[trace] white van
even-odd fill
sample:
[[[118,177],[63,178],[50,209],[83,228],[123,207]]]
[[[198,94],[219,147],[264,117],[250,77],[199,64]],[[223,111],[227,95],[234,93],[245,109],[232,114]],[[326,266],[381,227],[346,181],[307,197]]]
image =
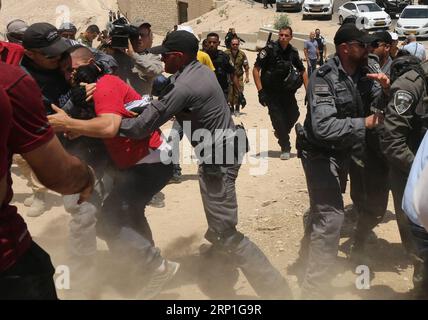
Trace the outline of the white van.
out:
[[[307,18],[309,16],[323,16],[330,20],[331,20],[333,12],[333,8],[334,0],[305,0],[303,4],[303,9],[302,11],[303,15],[303,19]]]

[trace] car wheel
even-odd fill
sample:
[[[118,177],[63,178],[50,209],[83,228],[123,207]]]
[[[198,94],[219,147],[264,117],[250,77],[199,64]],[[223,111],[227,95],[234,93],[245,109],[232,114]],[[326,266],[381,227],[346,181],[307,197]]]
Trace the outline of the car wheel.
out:
[[[340,14],[339,19],[339,25],[342,25],[343,23],[343,18]]]
[[[332,20],[332,14],[326,16],[326,20]]]
[[[302,20],[306,20],[308,16],[303,14],[302,16]]]

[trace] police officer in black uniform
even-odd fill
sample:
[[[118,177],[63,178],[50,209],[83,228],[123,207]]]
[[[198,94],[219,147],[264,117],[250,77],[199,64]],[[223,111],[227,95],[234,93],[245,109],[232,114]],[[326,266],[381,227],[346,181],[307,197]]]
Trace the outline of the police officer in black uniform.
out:
[[[216,33],[209,33],[206,38],[207,42],[207,51],[212,61],[215,68],[215,73],[218,81],[224,93],[226,100],[228,99],[229,83],[233,83],[234,87],[240,92],[239,80],[235,72],[234,65],[229,55],[218,49],[218,47],[220,44],[219,35]]]
[[[427,243],[428,235],[426,230],[412,223],[402,210],[402,202],[404,191],[413,161],[418,148],[428,128],[428,105],[426,101],[427,90],[426,85],[426,75],[428,71],[428,62],[420,64],[420,60],[412,55],[397,57],[391,65],[391,80],[390,99],[385,110],[384,132],[381,138],[381,146],[390,166],[390,181],[397,221],[403,245],[412,259],[414,266],[414,273],[413,280],[416,293],[427,296],[428,288],[428,264]]]
[[[295,95],[298,88],[304,83],[306,88],[307,82],[307,75],[303,64],[299,56],[297,49],[290,44],[292,37],[292,31],[291,27],[286,27],[279,30],[279,40],[275,42],[271,42],[259,52],[253,71],[253,76],[258,92],[260,104],[268,107],[269,113],[273,127],[281,149],[281,160],[289,160],[291,147],[289,134],[298,119],[300,114]]]
[[[344,211],[342,195],[345,189],[348,170],[354,146],[364,142],[366,128],[372,128],[378,125],[382,118],[376,114],[365,117],[363,97],[374,100],[383,97],[382,88],[372,85],[373,81],[367,81],[368,75],[364,74],[363,66],[367,64],[368,51],[367,44],[371,39],[350,23],[339,28],[335,36],[336,56],[330,59],[311,76],[307,92],[308,98],[308,110],[304,126],[297,125],[297,146],[306,177],[310,201],[310,211],[300,254],[301,261],[305,263],[306,271],[302,286],[302,296],[306,298],[325,298],[328,293],[328,283],[333,275],[331,270],[337,255],[341,228],[344,216]],[[378,79],[383,86],[387,87],[387,77]]]

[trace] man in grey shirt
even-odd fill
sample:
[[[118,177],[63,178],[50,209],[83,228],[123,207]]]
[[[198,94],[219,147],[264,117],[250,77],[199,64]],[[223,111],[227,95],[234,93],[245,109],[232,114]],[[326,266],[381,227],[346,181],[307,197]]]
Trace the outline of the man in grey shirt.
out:
[[[246,138],[244,130],[237,128],[232,120],[230,110],[221,88],[214,73],[197,61],[198,41],[194,35],[186,31],[174,31],[167,35],[162,46],[153,48],[151,52],[162,55],[166,72],[173,74],[169,84],[161,94],[159,98],[143,109],[139,117],[122,120],[120,135],[132,138],[143,138],[161,126],[174,116],[185,132],[199,156],[199,182],[202,199],[208,224],[208,230],[204,236],[212,245],[211,250],[228,258],[241,269],[258,295],[264,298],[273,298],[277,299],[290,298],[291,293],[286,281],[257,246],[236,229],[238,217],[237,199],[235,189],[235,184],[238,174],[242,157],[246,152]],[[223,159],[223,155],[230,155],[231,150],[233,155],[232,159]],[[190,122],[191,130],[185,130],[188,125],[185,121]]]
[[[113,55],[119,66],[115,74],[130,85],[141,95],[151,94],[154,79],[163,72],[163,66],[159,55],[155,55],[147,52],[147,50],[151,48],[153,43],[153,35],[150,23],[140,19],[131,24],[139,29],[139,37],[131,40],[128,50],[124,51],[119,49],[115,49]]]
[[[310,34],[310,38],[304,42],[304,51],[305,57],[307,61],[308,67],[308,76],[309,78],[312,73],[312,72],[316,70],[316,68],[317,62],[319,58],[319,54],[318,43],[315,38],[315,32],[311,32]]]

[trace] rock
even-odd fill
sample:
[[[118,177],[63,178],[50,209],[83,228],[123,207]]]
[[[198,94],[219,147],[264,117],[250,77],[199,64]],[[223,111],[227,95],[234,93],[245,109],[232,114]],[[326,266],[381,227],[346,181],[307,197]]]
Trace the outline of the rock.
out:
[[[274,231],[278,230],[282,228],[281,226],[274,226],[270,227],[257,227],[256,230],[259,231]]]
[[[264,201],[261,205],[262,207],[266,207],[272,204],[277,202],[277,200],[267,200],[269,201]]]

